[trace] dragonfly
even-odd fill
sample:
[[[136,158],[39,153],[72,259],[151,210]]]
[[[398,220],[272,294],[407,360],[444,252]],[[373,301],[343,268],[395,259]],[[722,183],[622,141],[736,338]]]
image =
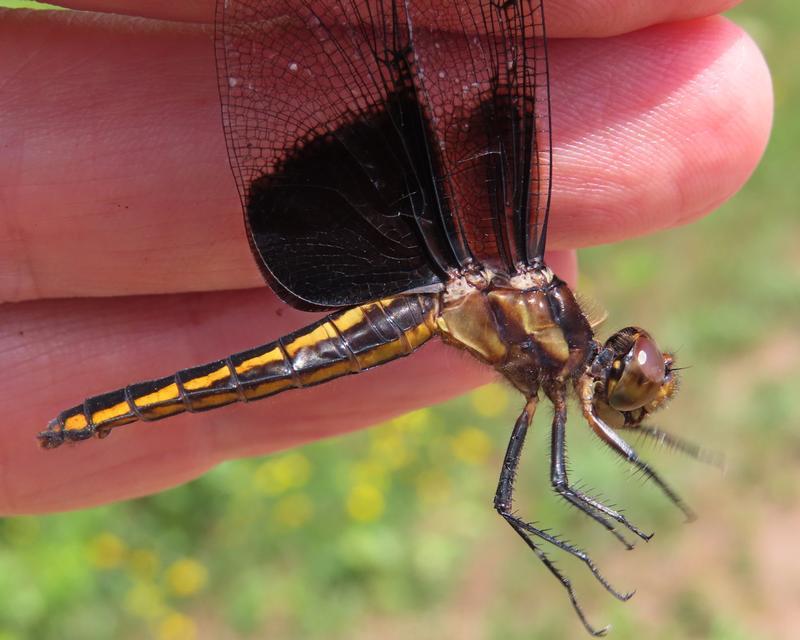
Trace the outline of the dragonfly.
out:
[[[613,587],[584,550],[523,518],[514,508],[514,483],[525,438],[540,399],[553,405],[549,479],[556,493],[632,549],[631,534],[646,541],[651,537],[617,509],[570,483],[565,458],[568,396],[576,397],[584,420],[600,440],[662,490],[690,519],[692,510],[619,433],[639,432],[690,452],[695,449],[646,421],[677,392],[678,374],[673,355],[662,351],[647,330],[630,325],[601,342],[593,334],[598,319],[545,263],[553,168],[549,70],[542,0],[287,0],[279,3],[254,0],[219,0],[216,11],[215,45],[223,127],[232,171],[241,199],[247,238],[266,282],[283,301],[300,310],[328,313],[325,317],[275,341],[215,361],[98,395],[58,414],[37,437],[45,449],[107,435],[123,425],[261,399],[366,371],[412,353],[436,337],[492,368],[522,395],[523,407],[511,433],[494,498],[494,508],[564,588],[585,629],[597,637],[609,629],[591,626],[568,578],[547,554],[555,548],[580,560],[608,593],[623,601],[632,596]]]

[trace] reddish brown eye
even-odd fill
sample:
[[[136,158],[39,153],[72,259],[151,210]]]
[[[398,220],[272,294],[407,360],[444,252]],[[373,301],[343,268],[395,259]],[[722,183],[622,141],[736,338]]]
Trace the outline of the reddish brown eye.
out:
[[[643,335],[638,338],[634,344],[631,364],[635,363],[638,367],[640,374],[645,380],[660,384],[665,374],[665,361],[662,353],[658,348],[653,339],[648,336]]]
[[[620,411],[629,411],[642,407],[656,398],[662,385],[665,381],[665,359],[652,337],[642,331],[636,338],[633,345],[626,355],[619,361],[622,371],[617,381],[609,391],[608,401],[611,406]]]

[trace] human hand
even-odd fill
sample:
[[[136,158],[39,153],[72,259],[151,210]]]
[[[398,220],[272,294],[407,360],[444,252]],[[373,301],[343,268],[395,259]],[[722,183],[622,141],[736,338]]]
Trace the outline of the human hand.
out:
[[[58,411],[96,393],[214,359],[275,338],[314,319],[279,302],[265,287],[248,247],[221,129],[211,29],[214,2],[207,0],[168,7],[120,1],[102,3],[72,2],[70,6],[190,21],[183,23],[136,20],[119,15],[0,12],[0,275],[0,300],[0,329],[3,401],[0,512],[21,513],[73,508],[149,493],[189,480],[226,458],[258,454],[372,424],[392,416],[452,396],[491,378],[491,373],[439,343],[427,345],[420,353],[369,372],[249,405],[116,430],[111,438],[45,453],[36,447],[35,436]],[[745,181],[764,149],[771,119],[771,94],[767,70],[755,45],[736,27],[720,18],[659,25],[662,21],[695,18],[726,8],[734,2],[567,0],[546,6],[551,55],[554,170],[549,263],[565,279],[575,281],[574,247],[614,241],[687,222],[715,208]]]

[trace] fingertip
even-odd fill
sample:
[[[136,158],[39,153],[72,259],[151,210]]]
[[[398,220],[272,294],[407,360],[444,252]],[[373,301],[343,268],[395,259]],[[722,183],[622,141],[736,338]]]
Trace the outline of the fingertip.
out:
[[[768,143],[773,117],[773,93],[770,73],[763,55],[755,41],[738,25],[720,16],[702,21],[698,28],[709,34],[717,45],[718,53],[691,81],[689,88],[694,91],[689,104],[692,125],[681,144],[687,151],[686,163],[676,171],[679,201],[691,205],[676,209],[677,214],[668,226],[684,224],[714,210],[731,197],[744,185],[757,166]],[[677,125],[675,135],[681,137]]]
[[[576,71],[573,84],[562,86],[553,81],[553,124],[555,147],[553,235],[560,246],[580,246],[616,241],[689,222],[719,206],[741,187],[753,171],[766,146],[772,119],[772,88],[768,70],[758,47],[741,28],[724,18],[716,17],[664,25],[604,41],[602,48],[589,41],[563,42],[563,52],[556,50],[556,72],[561,56]]]

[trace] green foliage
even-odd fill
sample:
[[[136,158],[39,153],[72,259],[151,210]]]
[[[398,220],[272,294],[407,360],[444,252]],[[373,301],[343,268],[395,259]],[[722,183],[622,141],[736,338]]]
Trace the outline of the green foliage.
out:
[[[23,9],[58,9],[59,7],[34,0],[2,0],[0,3],[0,8]]]

